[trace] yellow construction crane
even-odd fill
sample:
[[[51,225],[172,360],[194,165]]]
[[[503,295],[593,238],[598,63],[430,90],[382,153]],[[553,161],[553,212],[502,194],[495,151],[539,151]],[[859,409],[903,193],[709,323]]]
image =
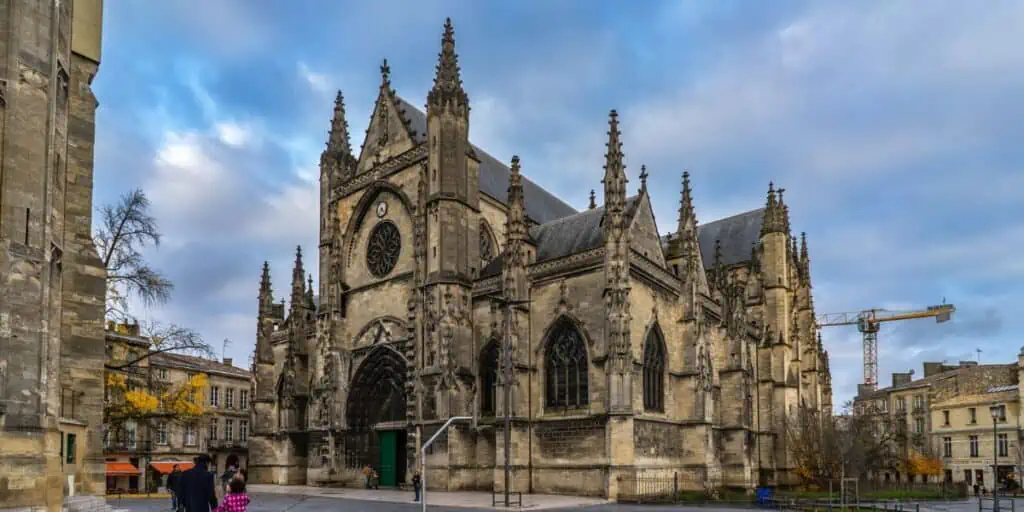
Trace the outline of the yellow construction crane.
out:
[[[863,335],[863,357],[864,385],[874,390],[878,383],[877,336],[881,323],[924,318],[936,318],[937,323],[949,321],[955,309],[953,304],[945,304],[930,306],[924,310],[910,311],[891,311],[879,308],[850,313],[823,314],[816,317],[818,328],[832,326],[857,325],[858,329]]]

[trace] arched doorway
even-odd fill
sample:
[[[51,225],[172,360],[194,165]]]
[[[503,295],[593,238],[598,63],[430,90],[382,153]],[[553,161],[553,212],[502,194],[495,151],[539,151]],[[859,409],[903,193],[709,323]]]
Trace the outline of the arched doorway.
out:
[[[406,421],[406,362],[398,352],[387,346],[377,346],[366,358],[357,371],[350,386],[346,410],[346,416],[350,434],[346,449],[346,466],[353,467],[373,466],[378,472],[381,486],[394,486],[405,480],[406,458],[406,431],[404,425]]]

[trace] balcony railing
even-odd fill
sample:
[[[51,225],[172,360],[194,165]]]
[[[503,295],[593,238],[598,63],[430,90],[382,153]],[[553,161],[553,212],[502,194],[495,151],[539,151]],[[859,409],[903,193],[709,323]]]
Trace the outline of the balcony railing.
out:
[[[104,451],[110,453],[120,452],[139,453],[146,453],[152,451],[152,441],[146,440],[113,440],[111,441],[107,441],[104,445]]]
[[[224,439],[207,439],[207,446],[211,449],[245,449],[247,446],[247,440],[234,439],[230,440]]]

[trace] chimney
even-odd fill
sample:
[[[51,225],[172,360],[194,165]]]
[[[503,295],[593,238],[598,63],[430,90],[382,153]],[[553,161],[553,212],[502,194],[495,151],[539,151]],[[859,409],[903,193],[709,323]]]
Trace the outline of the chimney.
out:
[[[224,359],[223,357],[223,364],[228,366],[232,366],[233,359],[225,357]]]
[[[898,372],[892,373],[892,386],[897,386],[901,385],[908,384],[912,381],[913,372],[912,370],[908,372]]]

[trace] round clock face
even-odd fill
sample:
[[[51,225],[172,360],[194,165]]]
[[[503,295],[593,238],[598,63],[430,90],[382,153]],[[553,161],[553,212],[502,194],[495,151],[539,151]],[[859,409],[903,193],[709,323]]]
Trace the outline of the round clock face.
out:
[[[378,217],[383,217],[387,214],[387,210],[388,208],[387,203],[382,201],[382,202],[378,203],[378,204],[376,208],[376,212]]]

